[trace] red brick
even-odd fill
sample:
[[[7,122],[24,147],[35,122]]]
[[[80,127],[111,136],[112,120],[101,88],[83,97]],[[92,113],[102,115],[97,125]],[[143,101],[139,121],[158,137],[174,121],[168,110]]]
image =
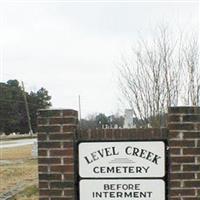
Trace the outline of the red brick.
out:
[[[59,125],[68,124],[76,124],[77,123],[77,119],[75,118],[51,118],[50,120],[50,124],[61,124]]]
[[[170,174],[170,178],[171,180],[180,179],[180,180],[185,179],[194,179],[195,178],[195,174],[193,173],[186,173],[182,172],[184,173],[172,173]]]
[[[78,112],[74,110],[63,110],[63,116],[72,116],[77,117],[78,116]]]
[[[171,148],[170,150],[170,154],[173,155],[180,155],[181,151],[181,149],[179,148]]]
[[[190,180],[192,181],[187,180],[189,181],[184,181],[184,187],[198,188],[200,188],[200,180]]]
[[[48,182],[44,181],[39,181],[39,187],[40,189],[45,188],[45,189],[48,188]]]
[[[181,169],[181,165],[180,164],[178,165],[176,164],[175,166],[174,164],[170,166],[171,170],[171,171],[175,172],[176,171],[180,171]]]
[[[47,134],[45,133],[38,133],[38,141],[46,141],[47,139]]]
[[[44,117],[49,117],[47,118],[52,117],[56,117],[61,116],[62,110],[39,110],[38,112],[38,116],[39,118]]]
[[[60,197],[52,197],[51,200],[73,200],[75,198],[72,196],[64,196]]]
[[[195,162],[195,158],[190,156],[185,157],[187,156],[183,157],[185,156],[177,156],[175,157],[171,157],[170,160],[172,163],[194,163]]]
[[[50,189],[52,190],[40,190],[40,195],[45,196],[49,196],[47,197],[52,196],[62,196],[62,190],[54,190]]]
[[[40,125],[45,125],[49,124],[49,118],[38,118],[37,122],[39,126]]]
[[[60,133],[53,133],[49,135],[49,139],[53,141],[58,140],[60,141],[65,140],[73,140],[74,136],[74,133],[70,133],[66,134],[62,133],[58,134]]]
[[[194,115],[184,115],[183,117],[183,121],[186,122],[200,122],[200,114],[196,115],[198,114]]]
[[[64,158],[64,164],[70,164],[74,163],[74,158],[72,157],[67,157],[69,158]]]
[[[168,123],[168,128],[171,130],[193,130],[194,128],[194,124],[190,123],[170,123],[169,125]]]
[[[180,119],[182,115],[168,115],[168,123],[171,122],[180,122],[181,120]]]
[[[74,180],[74,174],[72,173],[68,174],[70,173],[66,174],[64,174],[64,180]]]
[[[180,197],[185,196],[194,196],[195,194],[195,190],[191,189],[173,189],[175,190],[171,190],[170,193],[172,196],[180,196],[178,197],[182,196]]]
[[[61,149],[63,150],[59,149],[57,150],[50,150],[50,156],[55,156],[59,157],[63,156],[67,156],[67,149]]]
[[[174,113],[176,114],[180,113],[185,114],[200,114],[200,108],[195,106],[194,107],[188,106],[182,106],[178,107],[169,107],[168,109],[168,113],[170,114]]]
[[[69,196],[71,196],[75,194],[74,190],[72,189],[67,189],[69,190],[64,190],[64,195]]]
[[[200,140],[200,132],[184,132],[183,134],[183,138],[186,139],[192,139],[190,138],[194,139],[199,138]]]
[[[73,148],[74,144],[71,142],[63,142],[63,147],[66,148]]]
[[[186,148],[188,149],[183,149],[183,154],[186,155],[200,155],[200,148]]]
[[[48,133],[53,132],[60,132],[61,128],[60,130],[60,126],[39,126],[38,128],[38,132]]]
[[[179,181],[170,181],[170,187],[173,188],[179,188],[181,186],[181,182]]]
[[[39,148],[38,151],[38,156],[41,157],[47,156],[47,150],[43,150]]]
[[[63,132],[75,132],[75,131],[77,127],[76,125],[64,125],[63,128]]]
[[[50,198],[41,196],[40,195],[39,200],[50,200],[48,199]]]
[[[192,140],[170,140],[169,142],[169,146],[172,147],[194,147],[195,145],[195,141],[194,140],[190,141]]]
[[[176,131],[171,132],[173,131],[169,131],[168,138],[171,139],[180,139],[180,132],[174,132]]]
[[[38,171],[41,172],[47,172],[48,170],[48,166],[46,165],[39,165],[38,167]]]
[[[61,164],[61,158],[38,158],[38,163],[41,164]]]
[[[52,142],[48,141],[42,142],[39,141],[38,143],[38,147],[41,149],[46,148],[50,149],[55,148],[60,148],[61,146],[61,142]]]
[[[51,182],[50,185],[51,188],[72,188],[74,185],[74,183],[69,181],[59,181],[55,182]]]
[[[57,180],[61,180],[61,174],[55,174],[41,173],[43,174],[39,174],[39,180],[44,181]]]
[[[74,170],[74,166],[72,165],[51,165],[50,169],[52,173],[53,172],[58,172],[62,173],[73,172]]]
[[[189,165],[188,164],[184,164],[183,167],[183,171],[195,171],[200,172],[200,165],[199,164],[197,165],[193,164]]]

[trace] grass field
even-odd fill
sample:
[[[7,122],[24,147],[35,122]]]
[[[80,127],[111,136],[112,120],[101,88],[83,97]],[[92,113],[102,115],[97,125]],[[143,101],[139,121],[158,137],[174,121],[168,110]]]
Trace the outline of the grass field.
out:
[[[14,160],[23,159],[27,159],[31,158],[32,150],[32,145],[25,145],[27,146],[23,146],[14,148],[8,148],[0,149],[0,160]]]
[[[38,189],[36,185],[33,185],[26,188],[26,189],[18,194],[14,197],[13,196],[12,200],[38,200]]]
[[[10,148],[0,149],[0,194],[13,189],[14,188],[22,186],[22,188],[27,185],[28,187],[22,192],[21,192],[12,199],[21,200],[38,200],[37,187],[37,160],[35,159],[31,159],[32,155],[31,154],[32,146],[30,145],[26,145],[28,146],[23,146],[14,148]]]

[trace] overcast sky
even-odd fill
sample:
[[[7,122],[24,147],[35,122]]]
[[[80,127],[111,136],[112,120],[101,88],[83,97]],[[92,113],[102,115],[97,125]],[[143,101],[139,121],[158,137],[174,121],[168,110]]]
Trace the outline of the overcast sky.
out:
[[[150,31],[158,24],[167,23],[174,28],[186,31],[199,28],[199,5],[198,1],[160,1],[155,2],[151,1],[114,2],[102,3],[98,2],[94,3],[79,1],[73,2],[46,0],[41,1],[37,0],[28,0],[24,1],[14,0],[0,0],[0,46],[1,50],[0,65],[0,81],[5,82],[10,79],[14,79],[23,80],[28,91],[32,90],[35,91],[44,86],[52,97],[53,106],[57,107],[78,109],[78,95],[81,94],[82,114],[84,116],[96,112],[104,112],[107,114],[115,113],[123,109],[118,100],[119,95],[117,83],[118,72],[116,67],[120,60],[122,54],[126,54],[134,44],[138,37],[138,33],[142,32],[144,37],[149,37]]]

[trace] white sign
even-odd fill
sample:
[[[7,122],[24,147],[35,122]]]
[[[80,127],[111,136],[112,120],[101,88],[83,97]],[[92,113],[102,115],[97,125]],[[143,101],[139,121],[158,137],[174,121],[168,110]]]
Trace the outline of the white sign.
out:
[[[162,180],[151,180],[137,179],[133,180],[125,179],[121,180],[118,179],[114,180],[81,180],[80,183],[80,200],[108,200],[112,199],[119,200],[137,200],[135,199],[142,200],[165,200],[165,182]]]
[[[79,175],[83,178],[125,178],[150,177],[161,177],[161,178],[165,176],[165,143],[161,141],[136,141],[132,142],[83,142],[79,144]]]

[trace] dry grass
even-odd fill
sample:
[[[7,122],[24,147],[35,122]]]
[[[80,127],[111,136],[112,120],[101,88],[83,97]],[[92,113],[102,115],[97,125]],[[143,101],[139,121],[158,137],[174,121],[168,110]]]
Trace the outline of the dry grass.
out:
[[[11,163],[7,164],[0,165],[0,193],[7,191],[21,184],[26,184],[28,185],[34,181],[32,180],[37,180],[38,173],[37,170],[37,160],[35,160],[31,159],[32,155],[31,154],[32,146],[30,145],[26,145],[28,146],[23,146],[14,148],[10,148],[0,149],[0,160],[6,160],[10,162]],[[30,190],[27,196],[27,190],[25,190],[24,194],[17,195],[14,199],[21,200],[38,200],[37,189],[33,189],[31,193]],[[37,186],[34,187],[37,188]]]
[[[32,150],[32,145],[25,145],[27,146],[23,146],[12,148],[10,148],[0,149],[0,160],[13,160],[24,159],[31,158]]]
[[[19,164],[12,164],[0,166],[0,193],[3,192],[4,192],[10,189],[18,184],[31,182],[37,178],[37,164],[36,160],[32,160]]]
[[[27,187],[23,192],[21,192],[14,197],[13,198],[12,200],[38,200],[38,189],[36,185],[32,185],[34,186]]]

